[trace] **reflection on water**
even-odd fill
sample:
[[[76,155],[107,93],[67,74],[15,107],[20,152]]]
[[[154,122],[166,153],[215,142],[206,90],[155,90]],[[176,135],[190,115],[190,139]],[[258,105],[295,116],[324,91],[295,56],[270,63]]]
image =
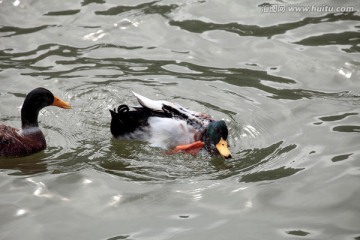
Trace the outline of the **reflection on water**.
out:
[[[345,6],[353,6],[356,12],[302,12],[264,13],[261,8],[275,4],[261,1],[215,1],[189,0],[179,3],[171,1],[146,1],[122,3],[104,0],[64,1],[0,1],[0,77],[0,122],[16,127],[20,124],[20,107],[27,92],[37,86],[43,86],[56,92],[73,105],[72,111],[60,112],[50,107],[41,112],[40,123],[49,147],[43,152],[24,158],[0,159],[0,238],[13,239],[74,239],[211,239],[215,236],[226,239],[244,238],[269,239],[307,238],[314,239],[359,239],[359,168],[359,108],[360,102],[359,65],[359,4],[355,1],[347,1]],[[138,105],[131,91],[156,99],[163,99],[178,103],[192,110],[204,112],[227,122],[232,159],[213,158],[204,151],[195,157],[184,154],[166,155],[162,149],[154,148],[142,142],[114,140],[110,134],[110,110],[123,103],[132,106]],[[302,1],[296,5],[310,6],[308,2]],[[321,3],[332,7],[334,2],[326,1]],[[294,3],[281,3],[290,6]]]
[[[47,163],[43,160],[45,157],[45,153],[41,152],[31,156],[13,159],[0,159],[0,169],[9,169],[14,170],[9,174],[14,175],[29,175],[41,173],[47,171]]]

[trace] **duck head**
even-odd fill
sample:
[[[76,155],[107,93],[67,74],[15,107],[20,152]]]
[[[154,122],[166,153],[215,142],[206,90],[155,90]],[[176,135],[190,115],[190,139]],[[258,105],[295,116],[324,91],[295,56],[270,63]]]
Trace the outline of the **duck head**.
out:
[[[223,158],[227,159],[232,157],[229,149],[228,148],[228,144],[227,140],[228,134],[228,129],[224,121],[220,120],[222,121],[216,121],[210,122],[203,136],[203,140],[205,143],[205,147],[212,152],[219,153]]]
[[[70,109],[71,107],[68,102],[66,102],[53,95],[49,90],[40,87],[35,89],[28,93],[25,99],[21,110],[22,128],[31,127],[38,127],[38,115],[40,110],[45,107],[50,105],[59,107],[61,108]]]

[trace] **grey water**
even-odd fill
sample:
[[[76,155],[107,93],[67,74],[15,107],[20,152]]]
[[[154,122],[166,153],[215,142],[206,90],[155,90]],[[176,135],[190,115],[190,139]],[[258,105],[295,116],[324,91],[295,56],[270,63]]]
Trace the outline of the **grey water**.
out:
[[[20,108],[26,94],[35,87],[45,87],[74,106],[71,110],[48,107],[40,112],[40,125],[46,137],[48,148],[44,151],[28,157],[12,159],[0,159],[0,239],[292,239],[360,239],[360,5],[358,1],[293,1],[235,0],[137,1],[93,0],[74,1],[0,0],[0,122],[15,127],[20,127]],[[114,140],[110,132],[110,110],[121,104],[137,105],[133,91],[150,98],[176,102],[192,110],[208,113],[217,119],[225,119],[229,128],[229,140],[233,158],[225,160],[202,152],[196,157],[184,154],[166,155],[162,149],[154,148],[142,142]]]

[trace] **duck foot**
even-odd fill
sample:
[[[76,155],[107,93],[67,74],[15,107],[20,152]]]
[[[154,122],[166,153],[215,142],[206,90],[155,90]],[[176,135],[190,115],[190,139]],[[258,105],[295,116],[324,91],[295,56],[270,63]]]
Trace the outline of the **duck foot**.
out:
[[[188,154],[197,155],[198,153],[204,145],[204,142],[200,141],[197,141],[189,144],[176,146],[174,149],[166,153],[169,154],[174,154],[179,152],[182,151]]]

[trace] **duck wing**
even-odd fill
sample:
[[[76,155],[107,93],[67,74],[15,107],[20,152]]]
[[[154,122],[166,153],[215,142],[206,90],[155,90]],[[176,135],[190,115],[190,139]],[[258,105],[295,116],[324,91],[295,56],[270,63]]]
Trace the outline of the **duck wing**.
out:
[[[152,100],[134,92],[133,93],[143,108],[147,109],[151,112],[159,114],[162,114],[167,117],[184,120],[185,121],[196,129],[201,130],[207,126],[209,122],[214,121],[210,115],[202,113],[189,110],[185,108],[178,104],[162,100]]]

